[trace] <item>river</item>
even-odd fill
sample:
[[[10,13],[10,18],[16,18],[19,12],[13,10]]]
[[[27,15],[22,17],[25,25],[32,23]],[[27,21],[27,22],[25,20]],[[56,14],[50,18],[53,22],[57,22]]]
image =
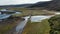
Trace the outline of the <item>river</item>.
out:
[[[17,12],[10,14],[1,14],[1,11],[0,14],[0,20],[9,18],[11,15],[18,14],[23,14],[21,12]]]
[[[25,26],[28,21],[28,18],[30,18],[30,16],[27,16],[22,18],[26,19],[25,20],[19,23],[16,28],[16,32],[20,34],[21,34]],[[52,18],[50,17],[55,16],[53,15],[46,16],[44,15],[40,15],[38,16],[31,16],[31,22],[41,22],[42,20]],[[57,15],[59,15],[60,14],[58,11],[57,13],[54,14]]]
[[[31,22],[40,22],[45,19],[48,19],[54,15],[49,16],[41,15],[37,16],[31,16],[31,20],[30,18]],[[28,16],[24,18],[29,18],[29,16]]]
[[[17,26],[16,28],[16,32],[20,34],[21,34],[25,26],[28,21],[28,18],[22,17],[26,20],[20,22]]]
[[[16,28],[16,32],[20,34],[22,34],[22,32],[25,26],[28,21],[28,18],[29,20],[30,16],[25,16],[27,17],[22,17],[26,20],[20,22],[17,26]],[[51,18],[51,17],[55,15],[44,16],[46,15],[40,15],[38,16],[31,16],[31,23],[32,22],[41,22],[42,20]],[[3,16],[5,15],[0,15],[0,18],[4,18],[3,19],[5,18]],[[57,13],[56,14],[56,15],[60,14],[59,12]],[[9,15],[6,16],[9,17]],[[17,11],[17,13],[18,13],[18,12]],[[1,17],[1,16],[2,16],[3,17]]]
[[[16,32],[20,34],[21,34],[25,26],[28,21],[28,20],[30,17],[30,16],[25,16],[27,17],[22,17],[26,20],[20,22],[17,26],[16,28]],[[32,21],[33,22],[41,22],[43,20],[48,18],[48,19],[53,16],[46,16],[42,15],[44,16],[41,15],[39,16],[31,16],[31,22]]]

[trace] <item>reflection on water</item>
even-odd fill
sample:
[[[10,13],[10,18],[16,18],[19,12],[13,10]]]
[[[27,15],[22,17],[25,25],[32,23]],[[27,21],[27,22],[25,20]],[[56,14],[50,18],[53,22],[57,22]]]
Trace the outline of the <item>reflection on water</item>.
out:
[[[26,20],[20,22],[17,26],[16,28],[16,32],[17,32],[21,34],[23,30],[23,29],[28,21],[28,18],[22,17]]]
[[[5,19],[11,16],[12,15],[1,14],[0,15],[0,19]]]
[[[3,14],[2,15],[0,11],[0,20],[3,19],[5,19],[11,16],[11,15],[18,14],[23,14],[21,12],[17,12],[10,14],[12,13],[8,14],[5,13]]]
[[[31,16],[31,21],[34,22],[40,22],[45,19],[48,19],[52,16]],[[29,18],[29,16],[28,16],[24,18]]]
[[[21,12],[17,12],[14,14],[23,14]]]

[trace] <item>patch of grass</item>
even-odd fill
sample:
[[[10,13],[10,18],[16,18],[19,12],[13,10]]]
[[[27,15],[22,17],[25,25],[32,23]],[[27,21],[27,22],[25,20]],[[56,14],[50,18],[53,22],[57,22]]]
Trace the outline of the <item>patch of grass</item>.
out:
[[[0,34],[5,34],[12,30],[18,23],[17,22],[19,21],[20,23],[20,18],[19,20],[15,20],[12,22],[11,21],[8,23],[4,22],[4,24],[0,24]]]
[[[4,34],[10,30],[11,29],[12,29],[14,24],[7,24],[9,25],[5,25],[1,27],[0,28],[0,34]]]
[[[24,29],[23,34],[49,34],[50,28],[49,24],[47,20],[43,20],[42,22],[32,22],[31,24],[29,21]]]
[[[24,13],[19,15],[22,16],[27,16],[31,14],[34,15],[53,15],[54,13],[54,12],[46,10],[38,10],[40,9],[35,10],[31,10],[27,8],[9,8],[12,10],[22,11]]]

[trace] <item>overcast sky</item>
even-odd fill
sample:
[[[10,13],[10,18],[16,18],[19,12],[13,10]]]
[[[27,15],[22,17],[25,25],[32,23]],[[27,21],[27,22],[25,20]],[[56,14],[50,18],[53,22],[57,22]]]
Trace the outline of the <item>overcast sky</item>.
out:
[[[16,4],[20,4],[31,3],[35,3],[41,1],[51,1],[49,0],[0,0],[0,5],[7,5]]]

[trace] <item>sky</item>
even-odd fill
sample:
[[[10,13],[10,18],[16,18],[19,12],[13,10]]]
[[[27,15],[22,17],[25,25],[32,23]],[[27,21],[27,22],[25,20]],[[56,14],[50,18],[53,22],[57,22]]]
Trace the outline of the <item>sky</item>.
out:
[[[26,4],[31,3],[35,3],[41,1],[51,1],[49,0],[0,0],[0,5],[8,5],[19,4],[25,4],[28,3]]]

